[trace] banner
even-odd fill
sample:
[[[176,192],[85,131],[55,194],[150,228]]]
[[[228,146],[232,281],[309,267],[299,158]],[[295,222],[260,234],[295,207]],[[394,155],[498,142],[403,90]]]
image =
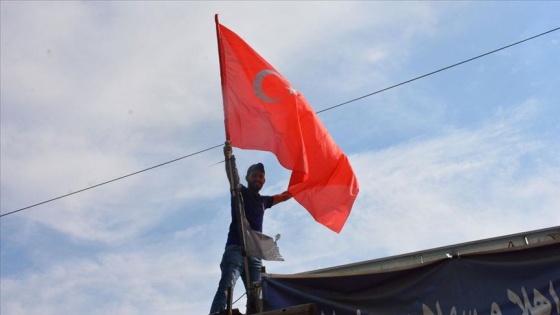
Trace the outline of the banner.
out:
[[[498,252],[457,257],[410,269],[379,273],[366,273],[351,275],[316,275],[308,274],[284,276],[264,276],[263,281],[263,303],[266,311],[309,303],[317,303],[319,314],[330,315],[410,315],[414,314],[431,315],[506,315],[560,315],[560,242],[548,245]]]

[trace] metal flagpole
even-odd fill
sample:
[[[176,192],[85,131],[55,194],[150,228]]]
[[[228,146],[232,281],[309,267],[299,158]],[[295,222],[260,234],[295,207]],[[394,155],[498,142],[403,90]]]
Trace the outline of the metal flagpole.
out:
[[[246,254],[246,246],[243,223],[244,213],[244,207],[242,198],[240,192],[239,176],[235,162],[235,157],[230,153],[225,155],[226,161],[226,169],[230,183],[230,188],[231,196],[235,199],[236,215],[238,223],[238,228],[240,237],[241,249],[244,261],[244,267],[246,282],[248,287],[247,306],[247,314],[251,314],[254,310],[258,310],[254,285],[251,281],[249,273],[248,257]],[[227,101],[225,90],[226,84],[226,73],[224,69],[225,64],[224,60],[223,47],[219,26],[218,13],[215,17],[216,28],[220,66],[220,74],[222,90],[222,96],[225,110]],[[226,145],[230,147],[229,135],[229,131],[225,123]],[[224,120],[228,120],[226,116]]]
[[[244,230],[244,220],[245,216],[244,209],[244,205],[240,189],[240,183],[238,171],[236,166],[235,155],[226,155],[226,170],[228,174],[228,178],[230,183],[230,192],[235,201],[235,208],[240,240],[241,252],[243,257],[245,278],[248,287],[247,302],[247,314],[252,314],[253,312],[258,310],[255,291],[255,287],[251,280],[249,270],[249,258],[246,253],[246,244]],[[230,145],[229,141],[226,141],[226,146]]]

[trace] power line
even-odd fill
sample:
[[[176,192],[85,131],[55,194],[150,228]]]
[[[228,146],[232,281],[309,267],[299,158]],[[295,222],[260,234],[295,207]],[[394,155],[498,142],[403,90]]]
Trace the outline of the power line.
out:
[[[197,152],[174,159],[170,161],[166,162],[132,173],[98,184],[94,185],[90,187],[73,192],[54,198],[32,205],[3,214],[0,215],[2,217],[18,212],[37,206],[57,200],[75,194],[98,187],[113,182],[153,169],[175,162],[198,154],[199,154],[219,147],[223,145],[221,144]]]
[[[560,29],[559,27],[553,29],[533,36],[488,52],[445,67],[428,73],[379,90],[347,101],[324,109],[316,112],[317,114],[331,110],[348,104],[400,86],[435,74],[449,69],[489,55],[511,47],[531,40],[547,34],[551,33]],[[136,172],[132,173],[83,189],[54,198],[32,205],[23,208],[8,212],[4,214],[0,214],[0,218],[12,214],[22,211],[63,198],[110,183],[138,174],[190,157],[202,153],[222,146],[222,143],[203,150],[180,157]]]
[[[460,65],[480,58],[497,52],[525,42],[547,34],[556,31],[560,29],[560,26],[551,30],[545,32],[522,40],[514,43],[491,51],[477,56],[454,64],[440,69],[408,80],[402,82],[380,90],[350,100],[327,108],[316,112],[317,114],[323,112],[351,103],[370,96],[389,90],[394,88],[414,81],[449,69]]]

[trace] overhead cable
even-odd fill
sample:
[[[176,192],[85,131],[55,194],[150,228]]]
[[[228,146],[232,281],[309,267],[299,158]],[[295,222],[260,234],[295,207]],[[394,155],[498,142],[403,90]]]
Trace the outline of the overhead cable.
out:
[[[514,43],[491,51],[477,56],[454,64],[440,69],[402,82],[374,92],[367,94],[333,106],[327,108],[316,112],[316,113],[320,113],[360,100],[371,96],[394,88],[417,80],[449,69],[460,65],[480,58],[500,51],[522,43],[536,38],[558,30],[560,29],[559,27],[543,33],[530,37]]]
[[[102,183],[98,184],[76,191],[54,198],[35,204],[16,210],[2,214],[1,213],[0,217],[2,217],[18,212],[34,207],[54,201],[63,198],[101,186],[113,182],[135,175],[169,164],[192,156],[214,149],[223,145],[221,144],[216,146],[215,146],[187,155],[156,165],[148,168],[125,175]]]
[[[491,51],[442,68],[414,78],[402,82],[376,91],[344,102],[321,110],[316,112],[317,114],[331,110],[348,104],[403,85],[435,74],[449,69],[472,61],[489,55],[528,41],[553,32],[558,31],[560,27],[558,27],[547,31],[527,38]],[[126,175],[98,184],[73,192],[22,208],[2,214],[0,214],[0,218],[12,214],[38,206],[79,193],[107,184],[135,175],[190,157],[202,153],[222,146],[224,144],[219,144],[200,151],[183,156],[136,172]]]

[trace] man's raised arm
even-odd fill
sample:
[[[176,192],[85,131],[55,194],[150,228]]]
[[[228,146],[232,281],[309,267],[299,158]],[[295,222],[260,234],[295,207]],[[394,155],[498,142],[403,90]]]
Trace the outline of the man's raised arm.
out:
[[[274,195],[273,198],[273,205],[275,205],[281,202],[287,201],[288,199],[292,198],[292,195],[287,191],[285,191],[280,194]]]

